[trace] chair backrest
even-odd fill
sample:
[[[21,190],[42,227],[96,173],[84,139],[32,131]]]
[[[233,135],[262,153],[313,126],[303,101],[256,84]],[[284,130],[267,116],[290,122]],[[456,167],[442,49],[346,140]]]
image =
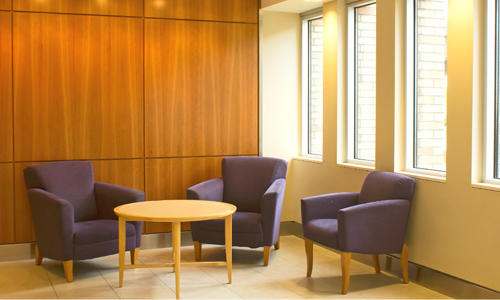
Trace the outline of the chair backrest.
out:
[[[359,195],[359,204],[383,200],[398,199],[405,199],[411,201],[413,197],[415,182],[415,180],[407,176],[388,172],[370,172],[365,179]]]
[[[97,215],[97,210],[94,192],[94,176],[92,163],[87,161],[63,161],[61,162],[54,162],[41,164],[28,167],[24,169],[24,175],[27,188],[37,188],[42,189],[68,201],[73,205],[75,214],[75,222],[77,222],[95,219]]]
[[[231,157],[222,159],[222,175],[224,183],[223,201],[235,205],[240,212],[252,212],[261,213],[261,201],[262,197],[266,191],[275,180],[281,178],[285,179],[287,170],[287,162],[281,159],[264,157]]]

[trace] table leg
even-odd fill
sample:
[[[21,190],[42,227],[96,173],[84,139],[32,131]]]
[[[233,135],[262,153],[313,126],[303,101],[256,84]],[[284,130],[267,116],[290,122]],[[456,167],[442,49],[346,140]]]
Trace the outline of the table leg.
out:
[[[172,271],[175,272],[175,253],[174,248],[173,244],[174,245],[172,241],[172,261],[174,264],[173,268],[172,266]],[[173,236],[172,237],[173,239]]]
[[[126,220],[121,217],[119,217],[119,287],[122,287],[123,283],[124,268],[125,256],[126,230]]]
[[[176,299],[180,299],[180,250],[181,238],[180,240],[181,234],[181,223],[179,222],[174,222],[173,225],[173,245],[175,272],[176,295]]]
[[[230,216],[225,217],[225,233],[226,255],[226,259],[228,275],[228,284],[232,283],[232,215],[228,215]]]

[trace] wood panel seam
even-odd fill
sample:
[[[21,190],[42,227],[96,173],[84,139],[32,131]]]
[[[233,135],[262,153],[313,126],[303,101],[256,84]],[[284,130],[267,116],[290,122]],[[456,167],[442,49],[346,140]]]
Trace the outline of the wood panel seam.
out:
[[[140,16],[136,16],[118,15],[95,14],[74,13],[53,12],[35,11],[16,10],[12,10],[13,13],[24,13],[37,14],[58,15],[82,16],[91,16],[106,17],[127,18],[141,19],[144,17]]]
[[[11,1],[11,29],[10,27],[11,35],[11,78],[12,90],[11,94],[12,112],[12,162],[13,160],[12,167],[12,187],[13,185],[12,195],[14,219],[13,229],[14,231],[14,244],[16,241],[17,232],[16,229],[17,222],[16,217],[17,217],[16,212],[16,201],[15,203],[16,195],[16,191],[15,186],[16,182],[15,171],[15,140],[14,142],[15,136],[15,130],[14,123],[15,125],[14,114],[14,55],[14,18],[13,5],[13,1]]]
[[[146,186],[147,182],[146,177],[147,172],[146,171],[146,66],[146,30],[145,7],[145,1],[143,1],[143,17],[142,15],[143,31],[142,41],[143,49],[143,97],[142,101],[143,107],[143,137],[142,141],[143,145],[143,164],[144,174],[143,178],[144,184],[144,191],[146,191]],[[145,234],[147,229],[145,225],[142,230]]]
[[[195,158],[227,157],[250,156],[254,156],[259,154],[257,153],[250,153],[246,154],[234,154],[210,155],[188,156],[182,156],[160,157],[146,157],[124,158],[100,158],[78,159],[71,159],[71,161],[120,161],[137,160],[160,159],[172,159]],[[47,163],[51,162],[68,161],[63,159],[64,160],[37,160],[15,161],[4,161],[0,163],[33,163],[31,162],[40,163]]]
[[[194,19],[172,18],[150,17],[136,16],[116,15],[94,14],[73,13],[51,12],[30,11],[18,10],[10,10],[13,13],[24,13],[37,14],[60,15],[83,16],[109,17],[124,18],[144,19],[145,20],[151,19],[152,20],[166,20],[181,21],[204,22],[218,23],[241,24],[247,24],[258,25],[258,22],[250,22],[228,21],[212,20]],[[4,11],[9,12],[9,10]]]
[[[258,25],[258,22],[248,22],[228,21],[213,20],[193,19],[175,18],[171,18],[151,17],[144,17],[145,19],[156,20],[164,20],[183,21],[202,22],[220,23],[239,24],[247,24]]]

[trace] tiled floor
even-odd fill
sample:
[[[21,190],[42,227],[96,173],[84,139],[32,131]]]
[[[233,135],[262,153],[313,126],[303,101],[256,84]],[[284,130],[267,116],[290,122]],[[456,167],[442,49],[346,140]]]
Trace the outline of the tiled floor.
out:
[[[181,291],[180,295],[182,299],[328,299],[333,298],[354,299],[401,299],[405,298],[418,299],[426,298],[439,299],[448,297],[413,283],[403,284],[401,278],[385,273],[374,274],[374,268],[355,261],[351,261],[351,280],[349,294],[340,295],[341,280],[340,255],[320,247],[314,246],[314,264],[312,277],[306,278],[306,263],[303,239],[290,235],[281,237],[281,250],[272,250],[270,265],[266,267],[262,266],[262,249],[233,248],[233,284],[227,284],[227,272],[225,267],[181,267]],[[42,266],[35,266],[33,260],[0,263],[0,298],[101,299],[175,299],[175,276],[171,268],[133,269],[125,270],[124,283],[122,288],[118,288],[118,256],[114,255],[107,257],[74,263],[74,282],[66,283],[61,262],[44,259]],[[171,249],[141,250],[139,256],[140,263],[152,263],[171,262]],[[225,260],[224,246],[203,245],[202,260]],[[193,247],[182,247],[182,261],[194,261]]]

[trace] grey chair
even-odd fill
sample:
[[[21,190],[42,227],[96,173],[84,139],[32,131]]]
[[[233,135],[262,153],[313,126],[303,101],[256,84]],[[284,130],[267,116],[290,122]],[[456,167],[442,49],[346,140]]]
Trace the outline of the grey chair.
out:
[[[43,257],[63,261],[65,275],[68,282],[73,282],[73,261],[89,259],[118,253],[118,220],[112,209],[118,206],[127,203],[144,201],[145,196],[143,192],[119,186],[94,181],[93,167],[91,162],[81,161],[65,161],[41,164],[28,167],[24,169],[24,176],[27,188],[36,237],[36,264],[40,266]],[[141,242],[142,222],[126,222],[126,250],[131,252],[132,265],[136,263]]]
[[[404,243],[405,233],[414,191],[415,181],[411,178],[403,175],[386,172],[370,172],[367,176],[359,193],[336,193],[304,198],[301,201],[302,224],[307,258],[307,276],[310,277],[312,273],[313,255],[313,242],[341,251],[342,279],[342,294],[346,294],[349,287],[351,253],[372,254],[375,270],[380,273],[380,267],[378,258],[379,254],[401,253],[401,263],[403,274],[403,281],[408,284],[408,248]]]
[[[219,201],[230,203],[236,206],[237,210],[233,215],[233,246],[238,246],[255,248],[264,247],[264,266],[269,264],[270,248],[274,245],[275,249],[279,249],[279,235],[280,223],[286,179],[287,162],[281,159],[262,157],[230,157],[222,159],[222,178],[217,178],[203,182],[191,187],[187,191],[187,199]],[[224,245],[225,241],[224,220],[208,220],[210,221],[191,222],[191,229],[195,250],[195,257],[197,261],[201,260],[202,243]]]

